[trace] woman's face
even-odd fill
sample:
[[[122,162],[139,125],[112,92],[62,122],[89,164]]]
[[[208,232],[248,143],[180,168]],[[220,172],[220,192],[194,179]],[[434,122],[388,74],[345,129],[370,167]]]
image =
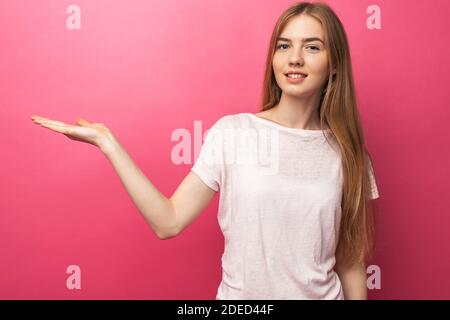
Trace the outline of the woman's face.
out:
[[[292,18],[281,33],[277,41],[275,51],[273,58],[273,69],[276,80],[283,93],[293,96],[301,97],[305,97],[317,94],[320,95],[324,84],[328,78],[328,57],[324,42],[322,26],[316,19],[306,15],[300,15]],[[287,73],[292,71],[305,73],[307,76],[301,80],[288,78]],[[317,39],[308,39],[309,38],[319,38]]]

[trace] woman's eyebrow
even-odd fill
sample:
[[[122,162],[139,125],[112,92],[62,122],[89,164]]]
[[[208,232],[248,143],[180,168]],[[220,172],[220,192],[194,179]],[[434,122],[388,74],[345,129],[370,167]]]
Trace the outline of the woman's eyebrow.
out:
[[[304,38],[302,39],[302,43],[310,42],[315,41],[319,41],[323,43],[324,43],[323,40],[318,37],[307,37],[309,38]],[[291,40],[289,38],[279,37],[278,36],[277,41],[281,40],[282,41],[291,42]]]

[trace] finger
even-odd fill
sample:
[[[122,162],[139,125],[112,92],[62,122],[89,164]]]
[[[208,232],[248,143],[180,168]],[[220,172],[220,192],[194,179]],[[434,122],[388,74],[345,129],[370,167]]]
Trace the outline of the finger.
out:
[[[38,116],[32,116],[31,119],[34,120],[50,120],[50,119]]]
[[[32,121],[36,123],[39,123],[43,121],[51,121],[51,120],[43,118],[32,118]]]
[[[58,125],[50,123],[40,123],[41,126],[45,127],[57,132],[66,134],[70,134],[69,129],[67,126]]]
[[[44,123],[56,125],[63,126],[67,126],[67,124],[60,121],[50,120],[40,120],[35,122]]]

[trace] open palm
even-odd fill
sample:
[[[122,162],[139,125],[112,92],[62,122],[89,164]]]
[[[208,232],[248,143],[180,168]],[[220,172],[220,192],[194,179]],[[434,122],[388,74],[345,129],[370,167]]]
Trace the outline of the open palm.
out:
[[[104,124],[100,123],[91,123],[86,120],[81,118],[77,119],[77,125],[71,125],[60,121],[52,120],[38,116],[34,116],[30,119],[35,123],[54,131],[65,135],[69,138],[73,140],[84,142],[91,144],[95,146],[100,147],[100,143],[110,134],[109,130]]]

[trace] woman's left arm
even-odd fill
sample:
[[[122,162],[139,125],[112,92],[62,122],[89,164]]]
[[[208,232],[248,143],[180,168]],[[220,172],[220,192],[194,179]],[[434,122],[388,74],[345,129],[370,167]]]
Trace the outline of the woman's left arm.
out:
[[[337,265],[335,266],[335,270],[339,277],[343,288],[344,294],[344,298],[347,300],[367,300],[367,287],[366,283],[367,279],[366,269],[364,264],[359,263],[351,266],[341,267]]]

